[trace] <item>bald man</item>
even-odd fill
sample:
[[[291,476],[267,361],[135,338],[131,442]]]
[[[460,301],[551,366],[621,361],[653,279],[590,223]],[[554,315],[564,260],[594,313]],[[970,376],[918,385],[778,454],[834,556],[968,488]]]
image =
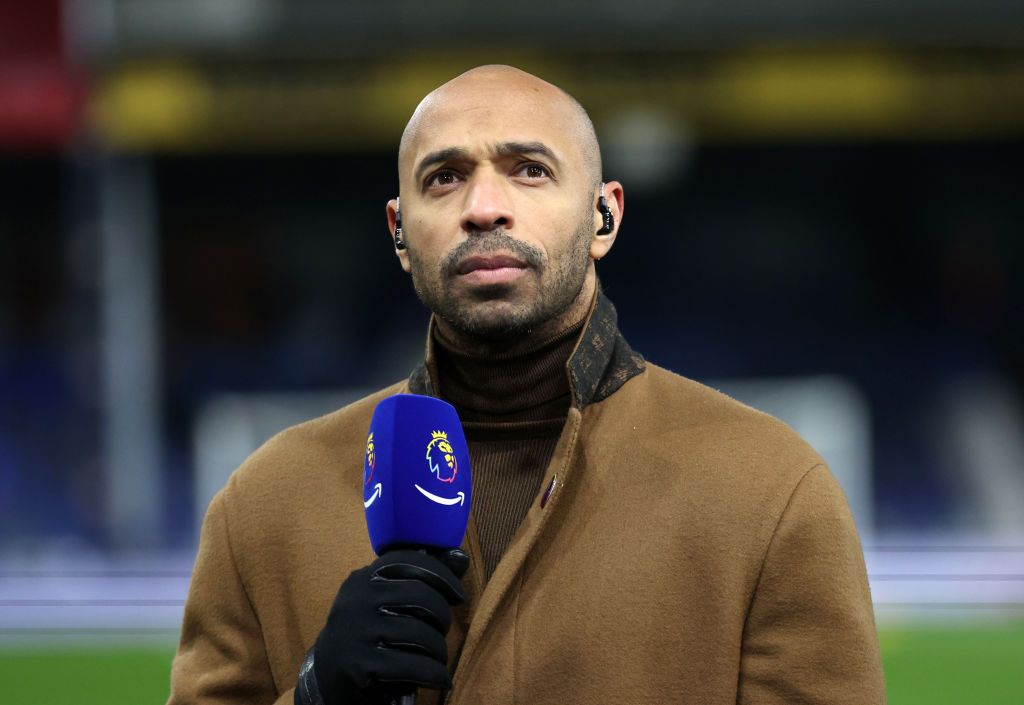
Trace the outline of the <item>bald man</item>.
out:
[[[171,703],[387,704],[417,690],[420,703],[478,704],[651,703],[884,703],[884,690],[870,597],[858,537],[841,491],[820,457],[785,425],[701,385],[646,362],[619,334],[614,308],[598,286],[595,264],[610,252],[623,218],[623,185],[602,180],[600,150],[584,108],[558,87],[511,67],[489,66],[472,70],[439,87],[420,103],[404,132],[399,151],[399,195],[386,204],[394,254],[432,315],[425,362],[407,379],[320,419],[283,431],[249,458],[212,502],[206,515],[172,678]],[[463,549],[426,554],[398,549],[373,557],[360,504],[366,431],[376,402],[397,392],[440,396],[459,409],[474,470],[474,504]]]

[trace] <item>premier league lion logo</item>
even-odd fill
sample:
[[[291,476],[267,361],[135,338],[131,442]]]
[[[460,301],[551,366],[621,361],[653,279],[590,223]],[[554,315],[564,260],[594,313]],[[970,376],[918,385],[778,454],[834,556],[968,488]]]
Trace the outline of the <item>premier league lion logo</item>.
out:
[[[371,432],[368,437],[366,444],[366,460],[367,468],[366,477],[363,484],[368,486],[372,478],[375,467],[375,463],[376,459],[374,437],[373,433]]]
[[[448,439],[447,433],[443,431],[431,431],[432,438],[427,447],[426,456],[430,470],[440,482],[453,483],[458,471],[458,466],[454,451]]]

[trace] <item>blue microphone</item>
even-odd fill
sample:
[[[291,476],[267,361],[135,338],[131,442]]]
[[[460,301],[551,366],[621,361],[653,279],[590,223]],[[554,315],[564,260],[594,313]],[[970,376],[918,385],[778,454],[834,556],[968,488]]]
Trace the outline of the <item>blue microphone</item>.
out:
[[[371,422],[364,461],[363,491],[365,512],[371,545],[377,555],[394,548],[458,548],[463,541],[468,521],[472,496],[472,486],[468,448],[458,414],[453,406],[437,398],[408,394],[399,394],[384,399],[377,405]]]

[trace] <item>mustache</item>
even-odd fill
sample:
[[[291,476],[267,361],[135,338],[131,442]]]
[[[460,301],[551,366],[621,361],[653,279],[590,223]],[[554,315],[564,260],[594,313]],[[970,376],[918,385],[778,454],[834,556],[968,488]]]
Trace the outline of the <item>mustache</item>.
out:
[[[468,257],[480,255],[486,255],[498,252],[508,252],[525,262],[530,266],[538,270],[544,270],[546,263],[544,253],[540,250],[508,235],[504,231],[499,229],[476,235],[458,245],[442,259],[440,266],[443,273],[449,276],[455,275],[460,263]]]

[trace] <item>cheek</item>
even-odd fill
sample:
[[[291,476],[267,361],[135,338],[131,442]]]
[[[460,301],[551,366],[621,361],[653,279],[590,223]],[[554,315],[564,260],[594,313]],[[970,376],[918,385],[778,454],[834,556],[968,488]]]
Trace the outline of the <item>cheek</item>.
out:
[[[515,237],[522,239],[534,247],[542,251],[549,260],[553,260],[571,248],[571,243],[576,227],[577,220],[574,213],[567,212],[563,209],[557,210],[552,209],[545,211],[538,211],[518,220],[516,228],[512,232]]]
[[[436,233],[442,232],[430,221],[418,221],[409,241],[409,248],[412,261],[412,266],[421,272],[429,271],[433,272],[437,267],[458,244],[458,238],[441,236]]]
[[[437,261],[437,246],[431,239],[423,236],[421,231],[414,231],[414,233],[407,241],[408,245],[406,250],[411,267],[416,271],[421,272],[433,262]]]
[[[589,213],[575,209],[570,212],[561,213],[557,220],[553,218],[547,225],[546,238],[541,245],[551,263],[561,269],[571,269],[576,267],[581,259],[588,259],[591,239]]]

